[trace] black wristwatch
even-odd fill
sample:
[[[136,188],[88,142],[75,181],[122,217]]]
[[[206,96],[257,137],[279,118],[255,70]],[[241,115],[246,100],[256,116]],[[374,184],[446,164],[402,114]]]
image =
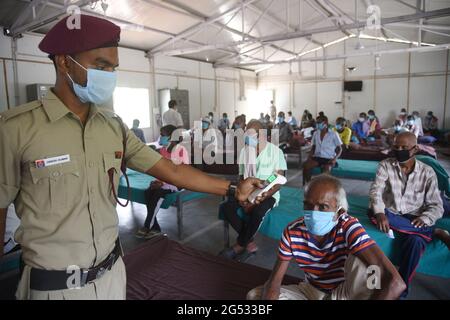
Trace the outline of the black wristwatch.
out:
[[[231,182],[228,188],[227,195],[227,197],[231,198],[235,198],[237,187],[237,185],[235,183]]]

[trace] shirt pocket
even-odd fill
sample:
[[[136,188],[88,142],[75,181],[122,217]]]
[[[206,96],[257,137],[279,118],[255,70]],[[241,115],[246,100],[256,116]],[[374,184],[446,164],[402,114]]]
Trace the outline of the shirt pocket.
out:
[[[112,203],[115,205],[116,203],[115,199],[112,192],[112,187],[109,176],[108,171],[113,168],[113,180],[116,193],[117,195],[120,181],[121,172],[121,168],[122,158],[116,159],[116,156],[114,152],[107,152],[103,154],[103,163],[106,180],[107,187],[103,189],[108,191],[107,195]]]
[[[71,199],[75,199],[75,192],[81,192],[73,187],[79,184],[73,179],[79,179],[80,175],[79,167],[76,160],[72,159],[70,162],[62,164],[41,168],[36,168],[32,163],[30,166],[30,172],[33,184],[34,185],[33,198],[36,204],[40,210],[55,212],[67,208],[71,203]]]

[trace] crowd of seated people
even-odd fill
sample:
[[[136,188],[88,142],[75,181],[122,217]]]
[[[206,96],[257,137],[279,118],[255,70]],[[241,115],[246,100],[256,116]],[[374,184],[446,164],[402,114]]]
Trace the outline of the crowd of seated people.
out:
[[[315,119],[306,109],[299,124],[291,113],[279,112],[274,124],[268,114],[261,113],[259,119],[251,120],[247,123],[245,115],[238,115],[231,124],[225,112],[218,122],[218,129],[223,133],[240,130],[244,133],[244,145],[238,152],[239,178],[255,177],[264,180],[275,172],[286,175],[287,165],[283,151],[295,134],[308,135],[312,147],[310,155],[303,168],[304,194],[303,217],[287,225],[280,240],[278,255],[272,274],[265,284],[248,292],[248,299],[299,299],[303,300],[340,299],[395,299],[407,297],[410,289],[410,283],[427,243],[434,239],[439,239],[450,249],[450,235],[448,231],[434,227],[437,221],[448,214],[437,186],[437,176],[431,167],[415,159],[415,155],[421,150],[417,139],[429,129],[433,118],[427,118],[422,122],[417,111],[409,116],[404,109],[392,127],[384,131],[374,111],[362,112],[356,122],[352,123],[342,117],[337,118],[333,126],[323,112]],[[345,192],[339,180],[325,173],[313,179],[310,174],[313,168],[320,167],[323,173],[331,172],[343,150],[348,149],[353,145],[364,146],[386,137],[390,138],[390,157],[379,164],[376,178],[370,189],[368,215],[381,232],[395,231],[395,241],[401,241],[402,255],[398,271],[359,222],[348,213],[348,205]],[[280,201],[279,185],[258,197],[256,203],[240,202],[230,198],[220,204],[220,209],[224,218],[238,234],[235,244],[219,253],[223,257],[243,262],[259,251],[254,238],[264,218]],[[147,217],[143,228],[138,231],[138,236],[148,238],[161,231],[156,218],[158,203],[166,194],[178,191],[160,181],[154,181],[145,194],[149,200]],[[294,286],[281,286],[282,281],[292,258],[305,273],[306,281]],[[170,150],[178,147],[180,141],[170,136],[176,129],[173,125],[161,128],[161,153],[171,160]],[[367,280],[367,267],[371,265],[377,265],[382,271],[381,290],[372,290],[365,285]],[[212,128],[213,118],[209,116],[202,118],[202,133]],[[278,129],[278,145],[272,143],[274,129]],[[190,163],[181,159],[180,163]]]

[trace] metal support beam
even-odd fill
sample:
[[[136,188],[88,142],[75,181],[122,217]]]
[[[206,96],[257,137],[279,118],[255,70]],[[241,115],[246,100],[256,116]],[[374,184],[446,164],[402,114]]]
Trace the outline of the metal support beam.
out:
[[[419,24],[409,23],[394,23],[390,25],[393,27],[406,28],[411,29],[415,29],[420,28],[420,25]],[[450,26],[448,25],[441,25],[427,24],[426,27],[429,30],[433,30],[450,31]]]
[[[308,58],[302,58],[296,59],[289,61],[282,60],[274,61],[266,61],[258,63],[245,63],[237,65],[223,65],[223,67],[246,67],[271,64],[273,65],[288,64],[296,61],[300,61],[305,62],[305,61],[314,62],[321,61],[340,60],[345,59],[351,57],[356,57],[378,55],[394,54],[399,53],[422,52],[426,52],[446,50],[450,48],[450,43],[438,45],[431,47],[415,47],[399,49],[377,50],[373,50],[369,51],[359,52],[348,54],[327,56]]]
[[[423,12],[423,10],[421,9],[419,5],[418,6],[414,6],[404,1],[400,0],[393,0],[404,5],[405,6],[406,6],[414,10],[416,10],[420,12]]]
[[[18,25],[11,29],[11,36],[16,37],[25,32],[32,31],[42,27],[56,20],[60,17],[67,13],[66,11],[68,7],[67,5],[63,5],[60,9],[58,9],[56,13],[47,16],[43,18],[38,19],[25,24]],[[71,6],[75,5],[81,8],[89,4],[92,0],[75,0],[70,3]],[[26,10],[30,7],[28,7],[24,10]]]
[[[255,39],[249,39],[244,41],[226,42],[228,43],[215,44],[215,49],[232,47],[244,44],[257,43],[263,43],[268,44],[268,43],[292,39],[307,37],[317,34],[337,31],[342,30],[364,29],[366,25],[366,21],[364,21],[342,25],[338,27],[334,26],[305,30],[266,36]],[[450,16],[450,8],[442,9],[408,15],[385,18],[381,18],[381,25],[417,20],[421,18],[427,19],[446,16]],[[200,52],[202,48],[198,48]]]
[[[224,12],[205,19],[205,21],[195,25],[189,28],[182,32],[172,39],[163,42],[152,49],[150,53],[154,53],[172,44],[173,42],[183,38],[185,38],[191,35],[200,29],[215,23],[224,17],[242,9],[244,7],[258,0],[244,0],[242,3]]]
[[[218,28],[222,28],[229,32],[244,38],[243,42],[248,41],[253,44],[254,42],[259,43],[258,38],[254,37],[247,33],[241,33],[243,32],[229,27],[217,21],[212,24]],[[164,0],[165,2],[174,6],[181,9],[185,10],[190,13],[196,15],[203,21],[208,18],[200,13],[191,8],[190,8],[185,5],[180,3],[175,0]],[[174,50],[169,50],[169,53],[163,50],[157,50],[158,46],[157,46],[150,51],[156,55],[164,55],[173,54]],[[271,44],[270,46],[275,49],[294,56],[297,53],[282,48],[278,46]],[[201,48],[197,47],[198,51],[194,51],[196,48],[185,48],[179,50],[189,50],[191,53],[205,51]],[[223,46],[220,43],[219,47],[226,48],[232,47],[235,45]],[[162,44],[167,43],[171,41],[170,39]]]

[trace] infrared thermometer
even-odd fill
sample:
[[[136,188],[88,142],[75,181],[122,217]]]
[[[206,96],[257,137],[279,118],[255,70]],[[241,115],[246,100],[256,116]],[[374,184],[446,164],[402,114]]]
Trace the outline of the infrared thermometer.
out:
[[[265,186],[261,189],[258,189],[252,192],[248,199],[253,204],[257,197],[268,191],[274,186],[279,184],[280,185],[284,185],[287,181],[286,177],[282,175],[275,173],[270,176],[263,182],[263,186]]]

